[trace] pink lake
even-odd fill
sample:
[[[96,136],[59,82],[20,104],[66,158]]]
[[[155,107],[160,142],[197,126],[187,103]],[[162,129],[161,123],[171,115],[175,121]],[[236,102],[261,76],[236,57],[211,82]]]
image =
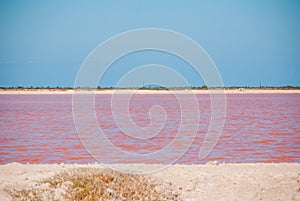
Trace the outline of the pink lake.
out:
[[[227,99],[227,113],[225,123],[221,137],[211,153],[202,161],[198,157],[202,142],[207,132],[211,116],[209,95],[197,95],[200,112],[200,120],[196,138],[185,154],[175,162],[182,164],[197,164],[215,160],[222,162],[300,162],[300,94],[228,94]],[[84,163],[95,162],[95,160],[83,146],[77,134],[73,120],[72,111],[72,95],[0,95],[0,163],[18,162],[25,163]],[[162,149],[174,139],[180,125],[180,106],[175,97],[171,95],[155,94],[138,94],[133,96],[130,105],[130,114],[135,124],[142,127],[148,125],[150,121],[148,113],[151,106],[160,105],[166,110],[168,116],[165,126],[158,135],[148,140],[135,139],[127,136],[120,130],[114,121],[111,109],[111,95],[96,95],[95,102],[97,118],[100,126],[111,143],[123,150],[134,153],[148,153]],[[123,158],[112,158],[109,162],[113,163],[118,162],[123,163],[132,162]],[[109,156],[106,147],[97,147],[102,155]],[[161,157],[158,162],[163,163],[169,159]],[[151,159],[143,162],[151,164]],[[198,123],[190,119],[191,124]]]

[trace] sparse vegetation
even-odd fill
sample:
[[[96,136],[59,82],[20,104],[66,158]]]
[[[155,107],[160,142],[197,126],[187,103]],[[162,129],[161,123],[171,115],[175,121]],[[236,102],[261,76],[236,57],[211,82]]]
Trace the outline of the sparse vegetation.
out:
[[[173,200],[181,200],[179,195],[172,184],[156,181],[146,176],[133,174],[114,172],[116,171],[95,169],[80,168],[71,170],[57,174],[54,176],[38,182],[36,186],[28,189],[14,189],[10,193],[15,200],[31,200],[35,201],[46,200],[115,200]]]
[[[80,86],[73,88],[75,87],[59,87],[61,86],[54,87],[46,86],[48,87],[39,86],[41,87],[36,87],[32,86],[28,87],[19,86],[15,87],[0,87],[1,90],[37,90],[35,89],[44,90],[74,90],[72,89],[79,90],[103,90],[110,89],[108,90],[115,89],[132,89],[153,90],[179,90],[192,89],[197,90],[218,89],[237,89],[241,88],[250,89],[274,89],[274,90],[278,89],[287,90],[300,89],[300,86],[263,86],[259,87],[247,86],[239,86],[219,87],[208,87],[207,85],[188,87],[165,87],[153,85],[149,86],[145,85],[147,86],[139,87],[117,87],[119,88],[111,87],[104,87],[98,86],[95,88],[93,88],[85,86],[85,87]]]

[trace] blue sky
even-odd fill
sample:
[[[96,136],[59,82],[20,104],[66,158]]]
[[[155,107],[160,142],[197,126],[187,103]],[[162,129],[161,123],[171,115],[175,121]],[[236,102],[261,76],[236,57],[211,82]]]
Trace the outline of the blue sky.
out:
[[[15,1],[1,0],[0,8],[0,86],[73,86],[78,71],[83,61],[92,50],[102,42],[117,34],[134,29],[145,28],[160,28],[169,29],[183,34],[191,38],[204,48],[214,61],[226,86],[258,86],[261,79],[264,85],[280,86],[285,85],[295,85],[300,86],[300,5],[299,1],[267,1],[172,1],[41,1],[35,0]],[[151,51],[137,54],[116,63],[104,76],[99,84],[103,86],[114,86],[122,75],[137,65],[156,63],[170,66],[187,79],[192,86],[200,86],[204,84],[190,67],[183,62],[173,58],[169,55],[162,55]],[[169,79],[169,86],[182,85],[175,79]],[[144,75],[143,79],[148,83],[152,82],[151,75]],[[143,85],[139,79],[136,83],[132,82],[132,86]]]

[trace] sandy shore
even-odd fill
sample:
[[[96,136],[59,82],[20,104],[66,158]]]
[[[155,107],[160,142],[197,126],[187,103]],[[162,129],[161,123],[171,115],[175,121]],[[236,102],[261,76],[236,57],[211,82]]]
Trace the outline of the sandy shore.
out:
[[[127,94],[131,93],[142,94],[188,94],[192,93],[197,94],[208,94],[212,92],[217,92],[229,94],[286,94],[295,93],[299,94],[300,90],[298,89],[286,89],[288,90],[280,89],[245,89],[241,88],[243,89],[237,89],[215,90],[180,90],[132,90],[128,89],[110,90],[110,89],[91,91],[76,91],[76,93],[84,93],[107,94],[122,93]],[[0,89],[0,94],[74,94],[74,90],[49,89],[8,89],[10,90],[4,89]]]
[[[179,192],[182,200],[190,201],[207,200],[271,200],[300,200],[300,164],[285,163],[273,164],[252,163],[244,164],[226,164],[211,163],[204,165],[174,165],[161,171],[147,175],[154,179],[169,183]],[[0,166],[0,201],[12,200],[6,189],[35,187],[38,180],[52,176],[61,171],[70,171],[75,168],[96,168],[103,169],[102,164],[88,164],[84,165],[68,164],[29,164],[25,165],[17,163],[12,163]],[[146,168],[150,165],[140,164],[138,165]]]

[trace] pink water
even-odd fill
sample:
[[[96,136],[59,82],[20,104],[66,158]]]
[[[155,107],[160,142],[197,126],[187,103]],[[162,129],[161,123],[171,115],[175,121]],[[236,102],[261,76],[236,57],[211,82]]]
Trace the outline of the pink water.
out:
[[[204,160],[200,160],[198,156],[203,140],[207,132],[211,116],[209,95],[197,95],[201,114],[197,135],[192,145],[184,155],[176,162],[189,164],[204,163],[213,160],[228,162],[300,162],[300,94],[238,94],[234,95],[227,95],[227,115],[222,135],[214,149]],[[82,163],[95,162],[95,160],[83,146],[76,132],[72,114],[72,95],[0,95],[0,163],[18,162],[27,163]],[[172,95],[135,95],[130,103],[130,113],[134,122],[140,126],[147,126],[150,122],[148,112],[152,105],[162,105],[166,111],[168,116],[164,129],[156,136],[147,140],[140,140],[127,137],[115,124],[111,111],[111,95],[96,95],[96,111],[99,124],[112,144],[123,150],[134,153],[149,153],[162,149],[172,141],[176,135],[180,124],[180,105]],[[107,147],[97,147],[102,154],[108,156]],[[167,156],[159,159],[162,164],[167,160]],[[131,162],[124,159],[118,159],[117,162]],[[190,123],[197,123],[192,119],[190,119]]]

